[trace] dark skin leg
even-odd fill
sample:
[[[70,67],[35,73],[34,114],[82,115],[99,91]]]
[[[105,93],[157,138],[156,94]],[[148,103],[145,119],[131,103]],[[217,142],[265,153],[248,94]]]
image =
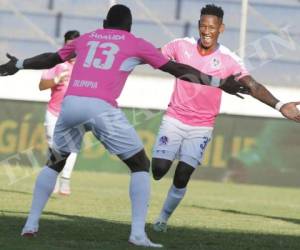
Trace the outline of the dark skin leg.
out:
[[[176,168],[176,169],[173,180],[173,185],[177,188],[181,189],[186,187],[189,181],[191,176],[195,169],[195,168],[191,166],[184,162],[179,162]]]
[[[152,158],[152,170],[153,178],[156,180],[160,180],[169,170],[172,164],[172,161],[170,160],[158,158]]]
[[[145,172],[149,172],[150,164],[150,162],[143,148],[142,150],[131,157],[123,161],[129,168],[132,173],[144,171]]]
[[[62,171],[65,165],[67,159],[70,154],[71,153],[64,153],[58,152],[53,149],[49,148],[49,158],[46,164],[48,167],[54,170],[59,173]]]
[[[194,172],[195,168],[191,166],[184,162],[179,162],[176,168],[175,175],[174,173],[173,183],[176,188],[184,188],[186,187],[193,172]],[[158,158],[153,158],[152,161],[152,170],[153,178],[156,180],[160,180],[169,170],[172,164],[172,161],[164,159]]]

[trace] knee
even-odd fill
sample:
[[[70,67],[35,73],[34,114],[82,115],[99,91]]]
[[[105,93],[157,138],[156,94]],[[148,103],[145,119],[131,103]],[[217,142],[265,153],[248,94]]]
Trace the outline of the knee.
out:
[[[63,169],[67,159],[70,154],[65,152],[66,153],[59,152],[53,149],[49,148],[49,155],[48,160],[46,164],[48,167],[58,172],[61,172]]]
[[[180,162],[177,167],[175,173],[173,181],[174,186],[177,188],[185,188],[187,185],[193,172],[194,172],[195,168],[183,162]]]
[[[154,180],[160,180],[165,174],[165,172],[161,166],[157,165],[156,165],[152,163],[151,169],[152,167],[152,173]]]
[[[176,175],[174,177],[173,183],[176,188],[185,188],[187,185],[189,181],[190,177],[185,175],[180,176]]]
[[[142,150],[135,155],[125,160],[124,161],[131,171],[132,172],[138,172],[142,171],[149,172],[150,164],[150,162],[144,150]]]
[[[152,174],[154,179],[156,180],[160,180],[168,171],[172,163],[172,161],[163,159],[158,159],[154,158],[152,161],[152,167],[151,165],[152,170]]]

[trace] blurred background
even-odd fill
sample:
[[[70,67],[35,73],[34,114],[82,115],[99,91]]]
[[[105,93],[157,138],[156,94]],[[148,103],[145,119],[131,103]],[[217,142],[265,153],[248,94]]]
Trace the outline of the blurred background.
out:
[[[110,0],[29,0],[25,1],[9,0],[0,0],[0,63],[6,62],[5,52],[9,52],[21,59],[45,52],[55,51],[62,45],[64,33],[69,30],[76,29],[83,33],[102,27],[102,22],[110,6],[120,2],[131,8],[133,15],[133,33],[150,41],[159,47],[176,38],[191,36],[198,37],[198,22],[201,8],[210,3],[223,7],[224,13],[225,33],[220,36],[220,42],[241,56],[250,72],[257,80],[267,86],[275,96],[284,101],[300,100],[300,44],[300,29],[298,24],[300,20],[300,2],[296,0],[221,0],[211,1],[189,0],[126,0],[122,1]],[[297,154],[300,152],[300,130],[299,125],[283,119],[277,111],[248,97],[243,100],[224,94],[222,101],[222,112],[217,121],[213,139],[206,152],[203,166],[198,169],[193,178],[268,185],[295,186],[300,185],[300,160]],[[14,76],[0,79],[1,88],[0,99],[1,106],[0,117],[0,158],[2,166],[11,167],[17,165],[30,167],[41,166],[45,163],[47,147],[43,124],[46,105],[50,92],[38,92],[38,84],[41,72],[37,71],[23,71]],[[163,111],[167,106],[172,89],[174,79],[145,66],[139,66],[129,79],[124,92],[118,101],[143,138],[148,155],[151,156],[151,150]],[[109,155],[88,133],[82,151],[74,170],[127,172],[127,170],[117,158]]]

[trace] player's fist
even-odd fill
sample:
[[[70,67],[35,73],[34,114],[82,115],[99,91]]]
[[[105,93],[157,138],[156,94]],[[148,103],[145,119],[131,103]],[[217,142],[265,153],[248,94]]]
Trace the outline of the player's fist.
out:
[[[4,76],[16,74],[15,73],[19,70],[16,66],[16,64],[18,60],[16,57],[12,56],[11,55],[7,53],[6,55],[9,59],[9,61],[7,63],[0,65],[0,76]]]

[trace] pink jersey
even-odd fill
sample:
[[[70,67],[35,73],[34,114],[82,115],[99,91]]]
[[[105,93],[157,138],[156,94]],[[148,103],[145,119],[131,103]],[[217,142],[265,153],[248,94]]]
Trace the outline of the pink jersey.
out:
[[[52,113],[53,115],[58,116],[59,113],[61,109],[61,104],[68,86],[70,78],[68,77],[67,77],[57,85],[51,88],[51,97],[49,102],[48,103],[48,111]],[[42,78],[43,79],[52,79],[59,75],[63,72],[67,71],[69,76],[71,75],[74,63],[73,63],[66,61],[66,62],[59,64],[52,68],[48,70],[43,71]]]
[[[132,34],[125,31],[114,29],[98,29],[94,31],[83,35],[66,45],[58,52],[62,60],[66,60],[76,52],[76,60],[68,89],[66,95],[82,96],[99,98],[106,101],[112,105],[117,106],[116,100],[119,96],[124,86],[126,79],[135,66],[142,62],[150,64],[153,68],[158,68],[167,63],[168,61],[154,46],[141,38],[137,38]]]
[[[166,114],[181,121],[186,124],[196,126],[202,126],[213,127],[216,117],[219,113],[220,107],[222,90],[218,88],[196,84],[191,84],[185,81],[178,79],[176,79],[174,90]],[[239,57],[237,56],[227,48],[221,45],[218,48],[218,49],[209,55],[203,56],[198,52],[197,45],[197,41],[193,38],[185,38],[181,39],[177,39],[165,45],[162,49],[162,53],[168,58],[178,62],[190,65],[204,73],[223,79],[233,74],[241,73],[240,78],[248,74]]]

